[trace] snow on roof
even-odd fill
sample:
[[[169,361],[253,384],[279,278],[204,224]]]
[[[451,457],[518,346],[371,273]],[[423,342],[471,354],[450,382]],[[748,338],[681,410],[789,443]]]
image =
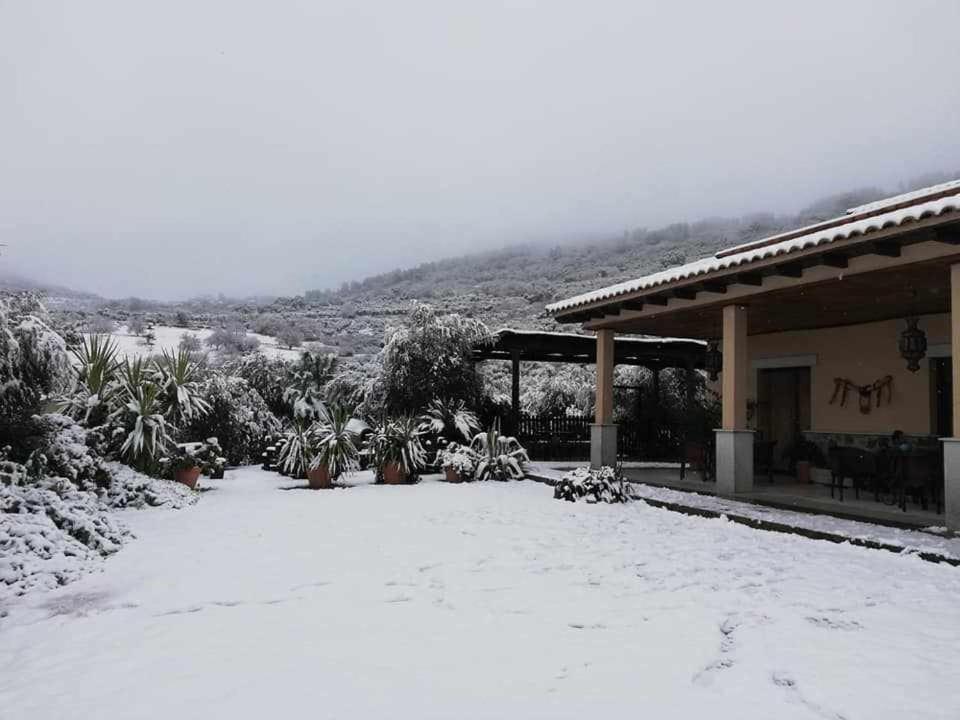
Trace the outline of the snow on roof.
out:
[[[578,333],[551,331],[525,330],[510,328],[501,328],[492,333],[497,336],[507,333],[518,335],[541,336],[577,338],[595,340],[595,336]],[[688,338],[645,336],[630,335],[616,338],[616,342],[641,343],[653,344],[658,343],[692,343],[706,345],[706,341]]]
[[[547,305],[545,309],[550,314],[560,313],[585,305],[730,268],[835,242],[926,218],[960,211],[960,179],[851,209],[854,215],[847,221],[843,215],[838,220],[813,226],[807,231],[793,231],[722,251],[713,256],[638,278],[588,292]],[[931,195],[939,196],[925,202],[913,202]],[[897,208],[886,212],[876,212],[885,207]]]

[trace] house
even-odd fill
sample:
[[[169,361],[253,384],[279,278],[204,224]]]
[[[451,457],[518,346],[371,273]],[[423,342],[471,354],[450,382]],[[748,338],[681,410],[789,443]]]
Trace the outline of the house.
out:
[[[591,439],[593,464],[615,463],[618,431],[612,420],[613,343],[616,335],[633,334],[693,338],[707,341],[706,366],[719,372],[723,422],[715,437],[717,492],[729,496],[753,491],[755,443],[772,444],[779,459],[801,437],[825,451],[840,444],[874,448],[898,429],[910,437],[910,446],[936,449],[937,484],[942,476],[946,526],[960,530],[960,428],[960,398],[951,391],[960,381],[960,363],[951,364],[952,348],[960,344],[960,184],[957,180],[856,207],[840,217],[717,252],[714,256],[552,303],[546,310],[560,322],[579,323],[597,335],[597,404]]]

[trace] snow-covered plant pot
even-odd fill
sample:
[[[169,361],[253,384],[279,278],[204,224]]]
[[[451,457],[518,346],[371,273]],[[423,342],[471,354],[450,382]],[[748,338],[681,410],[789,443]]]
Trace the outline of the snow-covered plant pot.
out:
[[[446,482],[457,483],[473,479],[478,459],[477,454],[468,447],[451,442],[440,454],[440,463],[444,470]]]
[[[621,503],[630,501],[628,484],[624,481],[621,471],[605,466],[597,470],[586,468],[578,468],[566,473],[554,488],[554,498],[574,502],[581,500],[591,503],[603,502],[608,503]]]

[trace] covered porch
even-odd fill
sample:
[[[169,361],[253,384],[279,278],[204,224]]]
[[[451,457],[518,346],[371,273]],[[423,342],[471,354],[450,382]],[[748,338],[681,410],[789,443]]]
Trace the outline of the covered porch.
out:
[[[715,435],[716,494],[748,498],[781,499],[816,510],[842,503],[844,510],[880,515],[896,511],[902,519],[919,511],[914,501],[922,495],[931,509],[918,516],[918,522],[960,529],[960,442],[953,436],[960,425],[960,400],[951,390],[960,380],[960,363],[952,363],[952,348],[960,342],[960,182],[854,209],[841,218],[724,251],[700,261],[557,303],[548,308],[558,319],[580,323],[597,334],[597,410],[592,441],[594,465],[616,463],[617,432],[610,403],[614,358],[609,349],[616,335],[630,333],[695,338],[709,342],[704,367],[716,375],[722,399],[722,422]],[[892,492],[905,509],[883,502]]]

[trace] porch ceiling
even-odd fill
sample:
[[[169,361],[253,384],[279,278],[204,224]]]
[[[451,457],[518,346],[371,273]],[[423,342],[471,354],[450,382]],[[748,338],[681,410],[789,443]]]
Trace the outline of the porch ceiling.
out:
[[[842,326],[899,318],[909,314],[932,314],[948,312],[950,308],[950,264],[938,260],[855,275],[840,275],[817,282],[783,288],[737,299],[736,303],[747,307],[749,331],[751,335],[785,331]],[[730,300],[719,296],[716,302],[645,317],[626,318],[620,321],[606,317],[603,326],[614,328],[617,332],[680,336],[696,338],[712,338],[721,336],[723,306],[730,304]]]

